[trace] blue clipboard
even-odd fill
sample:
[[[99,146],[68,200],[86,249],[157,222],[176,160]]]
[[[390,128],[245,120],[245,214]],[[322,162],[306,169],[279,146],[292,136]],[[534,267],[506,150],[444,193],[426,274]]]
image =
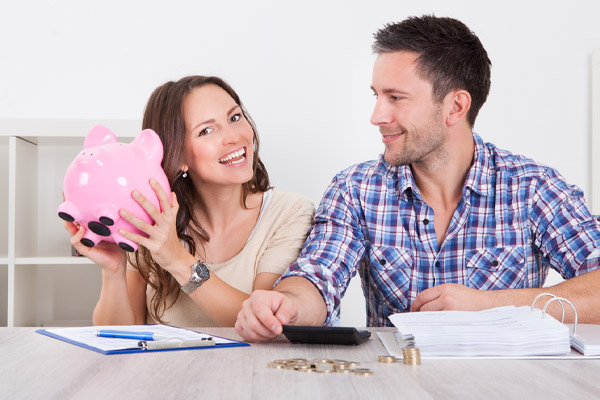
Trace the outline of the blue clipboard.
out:
[[[114,326],[96,327],[60,328],[52,328],[36,330],[37,333],[106,355],[171,351],[184,350],[195,350],[216,348],[239,347],[250,346],[248,343],[212,335],[208,335],[193,330],[157,324],[157,325]],[[211,337],[214,341],[214,345],[208,346],[185,346],[185,341],[181,347],[174,347],[155,349],[148,349],[141,346],[142,342],[135,339],[116,339],[98,338],[96,333],[99,329],[112,329],[138,331],[153,331],[160,330],[160,333],[171,337],[183,336],[190,338],[196,337],[201,338]],[[114,343],[111,349],[106,349],[101,343]]]

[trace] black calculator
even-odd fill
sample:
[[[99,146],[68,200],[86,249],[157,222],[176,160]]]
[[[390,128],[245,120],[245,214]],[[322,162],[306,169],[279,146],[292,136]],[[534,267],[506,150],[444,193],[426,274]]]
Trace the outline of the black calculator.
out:
[[[368,340],[371,335],[370,331],[362,330],[358,330],[353,327],[336,327],[283,325],[283,334],[293,343],[322,344],[358,345]]]

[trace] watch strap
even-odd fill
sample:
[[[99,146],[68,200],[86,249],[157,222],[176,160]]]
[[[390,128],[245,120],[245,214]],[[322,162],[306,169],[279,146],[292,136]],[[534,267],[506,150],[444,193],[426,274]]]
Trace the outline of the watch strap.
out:
[[[188,295],[192,292],[199,287],[210,278],[210,274],[208,266],[202,261],[198,261],[198,262],[191,265],[192,274],[189,280],[185,285],[181,286],[181,290]]]

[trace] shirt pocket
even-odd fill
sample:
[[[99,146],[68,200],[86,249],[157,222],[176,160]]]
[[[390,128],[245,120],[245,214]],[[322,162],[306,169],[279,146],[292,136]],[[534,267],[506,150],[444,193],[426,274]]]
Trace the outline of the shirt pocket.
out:
[[[371,295],[375,297],[389,309],[395,310],[398,312],[405,311],[409,302],[410,285],[413,266],[413,253],[409,250],[386,246],[372,247],[369,253],[369,264],[370,262],[369,274],[373,282]]]
[[[517,247],[502,247],[471,250],[466,252],[466,262],[469,286],[473,288],[485,290],[516,288],[525,287],[525,279],[526,275],[525,266],[525,251],[523,247],[519,246]]]

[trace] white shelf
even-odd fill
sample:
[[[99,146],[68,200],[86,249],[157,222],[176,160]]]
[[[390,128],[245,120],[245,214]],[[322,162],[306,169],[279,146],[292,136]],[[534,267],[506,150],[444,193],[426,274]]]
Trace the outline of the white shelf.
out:
[[[26,137],[33,140],[45,138],[59,139],[64,138],[83,138],[94,125],[104,125],[113,131],[117,137],[135,137],[141,130],[141,121],[134,119],[116,119],[112,120],[102,119],[0,119],[0,137],[5,136],[11,136]]]
[[[131,141],[141,130],[140,120],[44,119],[0,119],[0,194],[0,228],[0,285],[0,326],[40,326],[44,321],[61,320],[90,320],[101,289],[101,269],[85,257],[70,256],[69,236],[55,210],[62,201],[62,181],[67,167],[83,147],[84,138],[92,127],[99,124],[108,126],[122,142]]]
[[[19,257],[15,258],[15,265],[77,265],[94,264],[93,262],[85,257],[72,256],[56,257],[51,257]]]

